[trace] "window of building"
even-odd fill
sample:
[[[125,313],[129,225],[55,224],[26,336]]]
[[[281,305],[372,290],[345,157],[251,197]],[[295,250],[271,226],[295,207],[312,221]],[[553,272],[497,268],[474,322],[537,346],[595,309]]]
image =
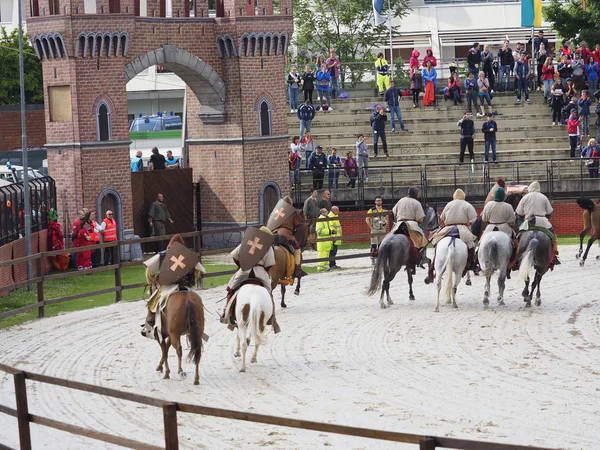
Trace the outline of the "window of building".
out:
[[[39,0],[31,0],[30,6],[31,10],[31,16],[36,17],[34,16],[39,16]]]
[[[120,0],[109,0],[109,13],[120,13]]]
[[[262,100],[260,104],[259,112],[259,116],[260,136],[266,136],[271,135],[272,131],[271,110],[270,104],[266,100]]]
[[[110,111],[107,104],[103,101],[98,105],[97,114],[97,131],[99,141],[106,141],[110,140],[111,136]]]
[[[52,15],[56,15],[60,14],[60,9],[59,0],[49,0],[49,14]]]
[[[50,121],[53,122],[72,122],[71,86],[48,86],[49,109]]]

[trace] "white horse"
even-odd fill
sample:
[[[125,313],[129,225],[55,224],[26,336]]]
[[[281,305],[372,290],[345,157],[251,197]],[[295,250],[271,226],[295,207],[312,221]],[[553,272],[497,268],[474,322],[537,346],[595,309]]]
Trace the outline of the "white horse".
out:
[[[270,294],[267,289],[260,285],[246,284],[238,289],[235,311],[237,323],[237,344],[235,357],[242,357],[242,365],[240,372],[246,372],[246,351],[251,341],[253,341],[255,346],[255,350],[251,360],[252,363],[256,362],[258,349],[264,340],[263,336],[266,324],[273,314],[273,302]],[[241,355],[240,352],[240,343],[241,345]]]
[[[437,297],[434,309],[434,312],[439,312],[439,307],[440,293],[442,286],[442,278],[446,273],[446,284],[445,289],[447,300],[447,304],[452,304],[453,308],[457,308],[456,299],[456,295],[457,287],[460,282],[468,257],[468,250],[467,245],[458,238],[447,236],[440,240],[436,247],[436,253],[435,270],[438,276],[437,289]]]
[[[501,231],[491,231],[484,234],[481,239],[478,254],[479,264],[486,279],[483,303],[485,306],[489,305],[490,287],[491,278],[495,271],[499,271],[498,282],[499,294],[497,300],[499,305],[505,305],[503,298],[505,287],[505,282],[512,252],[511,239],[507,234]]]

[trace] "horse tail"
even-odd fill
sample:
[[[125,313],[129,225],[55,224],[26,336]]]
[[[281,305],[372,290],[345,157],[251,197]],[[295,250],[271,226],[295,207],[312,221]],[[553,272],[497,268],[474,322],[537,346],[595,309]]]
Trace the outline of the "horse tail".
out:
[[[372,271],[371,280],[370,285],[367,291],[367,295],[371,296],[378,292],[381,286],[383,272],[385,271],[387,273],[389,270],[389,256],[391,246],[387,245],[385,243],[380,246],[377,257],[375,265]]]
[[[263,312],[261,306],[260,308],[261,303],[259,298],[256,299],[259,301],[253,302],[250,298],[250,311],[248,321],[248,328],[250,335],[251,339],[256,346],[262,345],[263,341],[263,334],[261,328],[261,315],[263,315],[263,321],[264,319]],[[264,328],[264,323],[262,325]]]
[[[490,237],[483,249],[484,253],[480,259],[480,260],[485,260],[486,264],[486,270],[489,271],[494,271],[498,269],[497,264],[498,263],[497,259],[499,255],[498,252],[498,244],[495,238]],[[482,249],[480,246],[480,252]],[[493,272],[486,272],[491,273]]]
[[[534,236],[530,241],[520,263],[519,276],[522,281],[527,281],[529,274],[529,270],[534,264],[535,253],[539,244],[539,240]]]
[[[188,362],[192,362],[197,365],[200,362],[202,350],[202,333],[200,329],[200,325],[197,318],[197,309],[189,293],[186,297],[186,323],[190,348],[189,352],[187,356]]]
[[[452,298],[453,288],[453,276],[454,274],[453,267],[455,255],[455,243],[452,241],[457,238],[452,238],[451,243],[447,247],[446,259],[442,268],[439,275],[440,277],[447,272],[447,275],[445,288],[446,298]]]

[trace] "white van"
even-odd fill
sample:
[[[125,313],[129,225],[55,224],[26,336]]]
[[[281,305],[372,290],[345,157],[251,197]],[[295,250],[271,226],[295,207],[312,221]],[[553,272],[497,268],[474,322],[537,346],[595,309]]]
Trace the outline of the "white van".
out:
[[[5,180],[12,183],[23,181],[23,166],[8,165],[0,166],[0,179]],[[37,170],[30,168],[28,170],[28,176],[30,180],[43,177],[43,175]]]

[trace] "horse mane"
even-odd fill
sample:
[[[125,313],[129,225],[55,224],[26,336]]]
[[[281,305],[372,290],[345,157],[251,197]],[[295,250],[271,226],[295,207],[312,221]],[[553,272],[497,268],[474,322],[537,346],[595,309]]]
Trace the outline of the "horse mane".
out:
[[[169,242],[168,247],[167,245],[167,250],[176,242],[181,244],[185,246],[185,243],[183,239],[180,235],[181,234],[177,234],[173,236]]]

